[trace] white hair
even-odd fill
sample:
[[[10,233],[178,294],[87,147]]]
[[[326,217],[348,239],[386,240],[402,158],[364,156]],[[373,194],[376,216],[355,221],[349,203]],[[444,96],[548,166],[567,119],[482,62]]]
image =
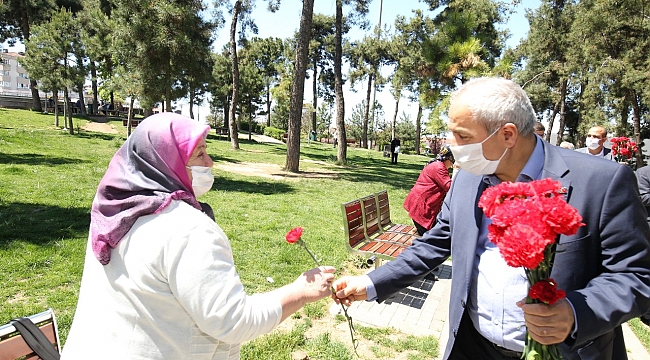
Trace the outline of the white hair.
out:
[[[512,81],[503,78],[489,77],[471,79],[453,93],[449,105],[462,101],[468,108],[476,122],[484,126],[488,133],[492,133],[505,124],[512,123],[516,126],[520,134],[524,136],[532,134],[536,119],[534,110],[528,96],[520,86]]]

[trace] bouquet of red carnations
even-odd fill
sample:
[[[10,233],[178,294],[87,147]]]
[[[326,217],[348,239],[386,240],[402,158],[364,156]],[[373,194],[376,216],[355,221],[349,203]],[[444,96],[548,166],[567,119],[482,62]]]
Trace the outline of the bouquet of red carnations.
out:
[[[612,154],[618,162],[626,162],[634,157],[638,151],[638,147],[636,143],[627,137],[615,137],[610,139],[610,141],[612,144]]]
[[[529,291],[526,299],[526,303],[543,303],[551,305],[566,296],[565,292],[557,288],[557,284],[550,277],[553,256],[558,235],[574,235],[579,227],[584,225],[578,211],[566,202],[563,195],[567,192],[560,183],[551,179],[544,179],[530,182],[503,183],[485,190],[480,199],[479,205],[492,222],[488,227],[488,239],[497,245],[501,255],[510,267],[524,267],[529,284]],[[552,360],[562,358],[556,345],[543,345],[532,339],[528,333],[524,353],[524,359],[531,360],[535,359]]]

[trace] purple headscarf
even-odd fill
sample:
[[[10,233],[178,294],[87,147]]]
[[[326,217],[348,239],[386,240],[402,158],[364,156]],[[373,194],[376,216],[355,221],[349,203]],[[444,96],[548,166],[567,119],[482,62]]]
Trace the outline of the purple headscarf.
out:
[[[198,209],[202,209],[193,193],[192,187],[186,171],[186,164],[198,142],[206,137],[210,126],[200,124],[196,121],[174,113],[161,113],[149,117],[139,125],[110,161],[107,171],[100,183],[92,205],[90,231],[93,251],[98,260],[105,266],[110,261],[111,251],[131,228],[139,217],[160,212],[173,200],[182,200]]]

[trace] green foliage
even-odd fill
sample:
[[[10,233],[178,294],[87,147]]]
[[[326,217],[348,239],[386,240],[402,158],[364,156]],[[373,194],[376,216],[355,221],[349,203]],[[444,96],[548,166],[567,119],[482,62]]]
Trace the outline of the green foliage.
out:
[[[249,124],[250,124],[252,132],[260,134],[264,133],[264,131],[265,127],[254,120],[253,121],[243,120],[240,123],[240,131],[248,132],[249,130]]]
[[[31,77],[40,81],[44,90],[52,91],[74,86],[78,83],[83,81],[85,73],[85,66],[76,59],[72,55],[81,50],[79,22],[75,19],[70,11],[61,8],[59,12],[54,12],[50,21],[31,28],[32,35],[25,45],[26,55],[21,63],[29,73]]]
[[[286,132],[286,130],[280,129],[273,127],[265,127],[264,130],[264,135],[280,140],[283,140],[283,136]]]

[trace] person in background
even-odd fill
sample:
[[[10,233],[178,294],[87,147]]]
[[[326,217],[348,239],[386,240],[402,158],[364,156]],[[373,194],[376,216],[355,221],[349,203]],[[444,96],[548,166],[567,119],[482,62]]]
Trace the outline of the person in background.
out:
[[[364,275],[342,277],[334,282],[334,300],[346,304],[360,300],[383,301],[396,292],[424,277],[451,256],[453,271],[448,315],[449,340],[443,356],[445,360],[521,359],[527,335],[544,345],[555,344],[565,360],[626,360],[627,356],[621,324],[646,313],[650,306],[650,230],[637,192],[635,175],[628,167],[551,145],[534,134],[535,112],[524,90],[513,81],[499,78],[478,78],[468,81],[452,94],[448,114],[452,153],[462,169],[456,174],[433,228],[417,239],[395,259]],[[552,305],[526,303],[528,283],[524,269],[509,267],[495,244],[488,240],[488,226],[491,222],[476,204],[485,189],[503,182],[525,182],[547,178],[557,181],[567,188],[565,200],[581,214],[583,224],[574,236],[559,235],[550,276],[567,295]]]
[[[421,172],[413,187],[408,194],[403,205],[411,218],[420,236],[433,227],[437,215],[442,205],[443,200],[451,185],[451,180],[450,173],[454,163],[453,155],[448,144],[445,144],[434,161],[428,163]]]
[[[337,147],[338,143],[338,132],[336,128],[335,127],[332,135],[333,137],[333,147]]]
[[[545,127],[541,122],[537,121],[534,126],[534,133],[541,137],[543,139],[544,139],[545,131]]]
[[[609,160],[615,161],[611,152],[611,149],[604,147],[604,144],[607,139],[607,131],[604,127],[600,126],[595,126],[590,128],[587,134],[586,141],[586,147],[577,149],[576,151],[589,154]]]
[[[267,293],[250,295],[246,293],[235,268],[231,246],[226,235],[213,219],[205,215],[197,198],[210,190],[213,184],[212,161],[206,150],[206,137],[210,128],[186,117],[171,113],[162,113],[149,117],[141,123],[113,157],[100,183],[92,205],[90,230],[78,303],[69,335],[62,352],[62,360],[87,359],[239,359],[239,344],[268,332],[304,305],[331,295],[334,268],[324,266],[307,271],[292,283]]]
[[[565,148],[571,150],[575,150],[575,146],[571,143],[566,141],[562,141],[559,146],[563,148]]]
[[[650,225],[650,166],[645,166],[636,170],[635,174],[636,174],[640,198],[642,202],[645,207],[646,213],[646,220]],[[640,315],[640,320],[647,325],[650,326],[650,313],[647,313],[641,316]]]
[[[400,151],[401,142],[400,142],[399,138],[395,137],[391,142],[390,145],[391,159],[391,163],[396,164],[397,164],[397,161],[398,155]]]

